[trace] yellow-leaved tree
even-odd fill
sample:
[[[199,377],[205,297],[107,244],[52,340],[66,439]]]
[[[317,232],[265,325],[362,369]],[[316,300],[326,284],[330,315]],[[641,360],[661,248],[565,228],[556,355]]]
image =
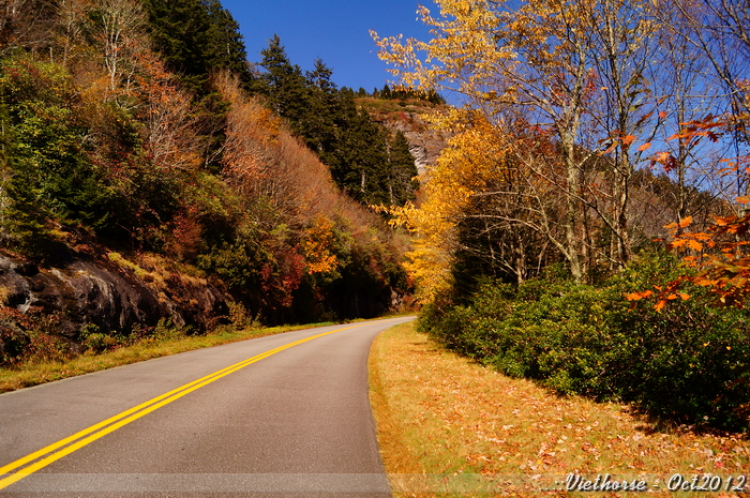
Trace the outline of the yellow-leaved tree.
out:
[[[418,299],[424,302],[430,302],[439,294],[449,288],[452,283],[451,267],[457,246],[457,228],[473,195],[482,190],[488,167],[491,163],[493,153],[502,154],[498,151],[485,150],[487,126],[486,121],[481,121],[475,126],[468,126],[463,122],[467,116],[459,117],[460,111],[452,110],[452,121],[458,125],[454,128],[455,136],[448,141],[448,147],[439,158],[435,167],[429,169],[421,192],[423,200],[419,206],[409,202],[404,207],[392,209],[393,218],[392,223],[404,225],[416,236],[413,249],[406,254],[408,261],[404,264],[417,285]]]
[[[536,1],[456,0],[435,0],[441,14],[434,17],[426,7],[418,11],[423,22],[431,27],[432,41],[373,36],[380,49],[380,57],[394,66],[393,72],[405,85],[426,90],[435,89],[457,93],[463,107],[479,114],[495,129],[492,136],[501,137],[515,167],[536,178],[529,184],[549,190],[563,203],[534,202],[541,222],[521,225],[537,230],[563,256],[576,280],[585,280],[588,270],[603,261],[611,267],[623,266],[631,256],[630,189],[634,169],[645,149],[634,148],[636,137],[650,133],[651,120],[648,82],[644,73],[653,56],[650,41],[658,32],[650,14],[653,2],[612,0],[542,0]],[[450,127],[456,114],[450,113],[437,117],[437,126]],[[534,132],[541,137],[541,146],[528,146]],[[608,243],[601,244],[601,233],[608,233]],[[554,217],[558,228],[548,224]]]

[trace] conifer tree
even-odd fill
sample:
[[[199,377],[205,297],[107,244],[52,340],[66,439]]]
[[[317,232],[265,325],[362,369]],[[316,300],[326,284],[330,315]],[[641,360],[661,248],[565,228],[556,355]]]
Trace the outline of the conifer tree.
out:
[[[418,183],[415,179],[418,173],[415,165],[414,158],[410,151],[408,140],[402,131],[398,130],[390,143],[389,152],[389,171],[388,182],[389,204],[392,205],[402,206],[408,201],[413,200],[418,187]]]
[[[300,129],[306,140],[308,146],[321,156],[335,151],[339,133],[336,121],[340,113],[340,108],[337,97],[338,92],[336,84],[331,80],[332,72],[321,59],[316,59],[314,70],[306,72],[306,82],[310,90],[308,112],[306,118],[300,125]]]
[[[261,92],[267,97],[270,107],[281,116],[289,121],[293,129],[298,135],[302,131],[299,123],[308,117],[310,100],[310,93],[300,67],[291,63],[277,34],[269,42],[269,46],[261,52],[263,58],[259,65],[265,70],[260,79],[262,83]]]
[[[169,68],[182,76],[183,82],[193,92],[202,93],[212,72],[216,69],[227,69],[238,75],[244,83],[250,84],[252,77],[246,63],[246,52],[238,24],[227,10],[223,8],[218,0],[145,0],[144,4],[149,15],[150,32],[155,48],[161,53]]]

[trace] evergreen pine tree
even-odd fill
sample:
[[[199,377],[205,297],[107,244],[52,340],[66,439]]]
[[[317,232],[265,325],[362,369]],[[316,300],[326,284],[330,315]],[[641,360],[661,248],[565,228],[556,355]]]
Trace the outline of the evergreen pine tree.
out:
[[[388,175],[387,142],[385,130],[371,119],[367,112],[357,107],[354,101],[354,91],[340,92],[340,98],[345,126],[341,141],[340,152],[336,165],[332,169],[334,180],[354,198],[365,204],[388,204],[387,180]]]
[[[340,113],[337,96],[338,91],[335,84],[331,81],[332,70],[326,66],[321,59],[316,59],[314,69],[306,73],[306,81],[310,91],[308,112],[304,121],[300,123],[300,128],[310,148],[318,153],[322,157],[327,153],[335,151],[338,140],[338,131],[336,120]]]
[[[310,108],[310,92],[299,66],[291,64],[277,34],[269,42],[269,46],[261,52],[263,58],[260,65],[265,71],[260,78],[262,83],[261,92],[267,97],[270,107],[281,116],[289,121],[295,134],[302,134],[304,126],[300,123],[306,119]]]
[[[394,205],[402,206],[408,201],[413,200],[418,187],[418,183],[415,179],[418,173],[415,164],[415,160],[410,151],[409,144],[407,138],[401,130],[397,131],[390,144],[389,161],[389,182],[388,186],[389,194],[389,204]]]
[[[227,9],[223,8],[219,0],[204,0],[212,30],[210,36],[214,43],[209,49],[211,66],[229,70],[240,77],[245,86],[251,84],[253,77],[248,67],[246,48],[240,31],[240,26]]]
[[[155,48],[161,53],[169,68],[180,75],[185,85],[197,95],[206,91],[206,85],[212,72],[216,69],[227,69],[238,75],[248,86],[253,78],[246,63],[246,52],[238,24],[227,10],[223,8],[218,0],[143,0],[149,16],[149,29]]]

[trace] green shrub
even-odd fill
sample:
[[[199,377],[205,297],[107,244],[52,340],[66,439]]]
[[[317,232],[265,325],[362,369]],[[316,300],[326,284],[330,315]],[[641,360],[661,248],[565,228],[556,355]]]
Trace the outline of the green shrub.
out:
[[[463,305],[432,304],[420,317],[420,327],[446,346],[483,363],[490,364],[509,376],[531,378],[560,393],[585,395],[598,399],[630,401],[651,414],[681,423],[701,424],[731,430],[747,430],[750,401],[750,313],[744,310],[708,308],[705,289],[690,289],[691,299],[674,301],[662,313],[654,310],[652,302],[640,301],[633,304],[624,299],[625,294],[649,288],[674,278],[681,270],[671,258],[663,255],[643,256],[600,288],[578,284],[547,276],[515,287],[485,281]]]

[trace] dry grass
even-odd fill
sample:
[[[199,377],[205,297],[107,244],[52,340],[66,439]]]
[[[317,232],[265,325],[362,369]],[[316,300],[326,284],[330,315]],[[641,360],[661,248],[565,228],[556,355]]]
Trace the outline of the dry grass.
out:
[[[165,334],[161,337],[149,337],[131,345],[100,353],[87,352],[68,361],[44,361],[27,363],[13,368],[0,368],[0,393],[7,392],[44,383],[94,372],[118,366],[203,348],[279,333],[319,326],[330,325],[330,323],[266,328],[251,328],[239,331],[225,329],[212,333],[196,336],[186,336],[176,333],[172,335]]]
[[[397,496],[491,496],[628,496],[636,493],[566,492],[564,481],[571,472],[590,480],[609,473],[611,481],[644,481],[649,489],[649,496],[739,496],[725,490],[730,476],[750,475],[750,441],[737,436],[699,435],[686,429],[658,430],[620,404],[600,404],[577,397],[561,398],[525,380],[511,379],[439,348],[424,335],[415,332],[411,323],[388,330],[377,339],[370,360],[373,403],[383,458]],[[702,476],[715,476],[713,483],[721,482],[721,490],[716,492],[673,493],[667,490],[667,482],[677,472],[692,482],[693,476],[701,476],[696,485],[704,483]]]

